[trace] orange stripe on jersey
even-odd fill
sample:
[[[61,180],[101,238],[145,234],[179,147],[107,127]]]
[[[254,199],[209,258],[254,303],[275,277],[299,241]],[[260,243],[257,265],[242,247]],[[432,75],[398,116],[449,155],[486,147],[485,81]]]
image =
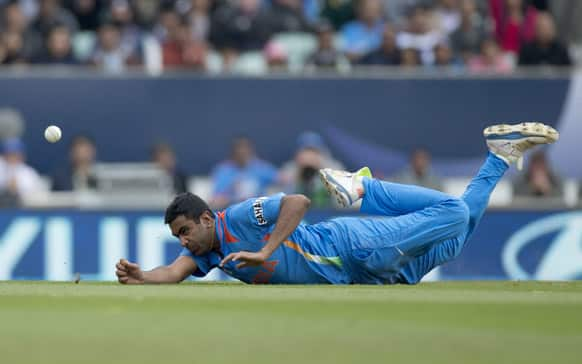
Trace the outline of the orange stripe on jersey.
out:
[[[223,228],[223,234],[225,242],[226,243],[232,243],[239,242],[239,239],[232,235],[228,229],[227,226],[225,219],[225,213],[226,212],[222,211],[217,213],[218,218],[221,220]]]
[[[294,242],[289,240],[284,240],[283,245],[297,252],[310,261],[314,262],[318,264],[329,264],[341,267],[343,263],[342,262],[340,257],[330,257],[315,255],[304,251],[298,244]]]
[[[286,239],[283,243],[283,245],[288,247],[298,252],[299,254],[304,255],[305,255],[304,251],[302,249],[297,243],[287,240]]]

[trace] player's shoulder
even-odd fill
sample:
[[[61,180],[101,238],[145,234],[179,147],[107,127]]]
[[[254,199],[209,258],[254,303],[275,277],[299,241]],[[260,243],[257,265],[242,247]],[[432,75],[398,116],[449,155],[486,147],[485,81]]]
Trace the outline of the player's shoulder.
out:
[[[243,201],[232,205],[227,208],[226,211],[235,209],[242,206],[243,207],[250,207],[254,205],[262,203],[266,201],[279,200],[283,198],[283,197],[287,195],[283,192],[279,192],[274,194],[263,196],[252,197],[247,199]]]
[[[274,208],[278,209],[280,202],[285,195],[286,194],[282,192],[270,195],[250,198],[237,204],[232,205],[224,210],[225,217],[230,220],[238,220],[251,219],[259,225],[264,225],[268,223],[267,216],[274,214],[270,211]]]

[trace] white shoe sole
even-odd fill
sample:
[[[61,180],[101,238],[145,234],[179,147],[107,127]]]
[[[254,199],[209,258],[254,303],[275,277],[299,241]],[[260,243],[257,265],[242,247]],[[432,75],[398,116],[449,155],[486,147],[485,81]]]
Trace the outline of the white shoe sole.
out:
[[[348,207],[350,204],[349,197],[345,196],[344,193],[340,192],[338,188],[336,187],[337,183],[333,182],[333,177],[324,169],[319,171],[320,178],[322,182],[330,194],[330,195],[334,197],[340,206],[344,207]]]
[[[511,125],[507,124],[499,124],[488,127],[483,131],[483,135],[486,137],[497,135],[501,136],[515,133],[519,133],[527,137],[541,137],[545,139],[544,143],[553,143],[559,139],[559,134],[553,127],[537,122],[525,122],[523,123]]]

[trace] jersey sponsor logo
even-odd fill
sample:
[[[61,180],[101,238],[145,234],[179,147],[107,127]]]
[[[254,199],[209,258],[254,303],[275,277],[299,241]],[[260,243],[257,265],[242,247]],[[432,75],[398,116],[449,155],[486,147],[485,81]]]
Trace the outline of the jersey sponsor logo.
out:
[[[582,213],[578,212],[558,214],[536,220],[522,228],[512,235],[506,244],[502,253],[502,265],[511,279],[565,280],[579,279],[582,274]],[[553,237],[533,266],[526,269],[521,258],[524,252],[533,250],[532,245],[537,242],[543,241],[544,237]]]
[[[268,223],[264,216],[264,212],[263,203],[266,199],[266,197],[262,197],[257,199],[256,199],[254,203],[253,204],[253,209],[254,215],[258,223],[258,225],[265,225]]]

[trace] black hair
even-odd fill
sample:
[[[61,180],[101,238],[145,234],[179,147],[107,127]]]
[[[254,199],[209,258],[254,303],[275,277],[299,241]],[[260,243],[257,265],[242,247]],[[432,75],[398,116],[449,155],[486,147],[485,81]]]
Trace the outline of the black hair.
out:
[[[191,219],[198,223],[200,222],[200,216],[206,211],[212,212],[207,203],[202,199],[200,197],[189,192],[185,192],[177,195],[167,208],[165,214],[165,224],[169,224],[177,218],[178,216],[183,215],[187,218]]]

